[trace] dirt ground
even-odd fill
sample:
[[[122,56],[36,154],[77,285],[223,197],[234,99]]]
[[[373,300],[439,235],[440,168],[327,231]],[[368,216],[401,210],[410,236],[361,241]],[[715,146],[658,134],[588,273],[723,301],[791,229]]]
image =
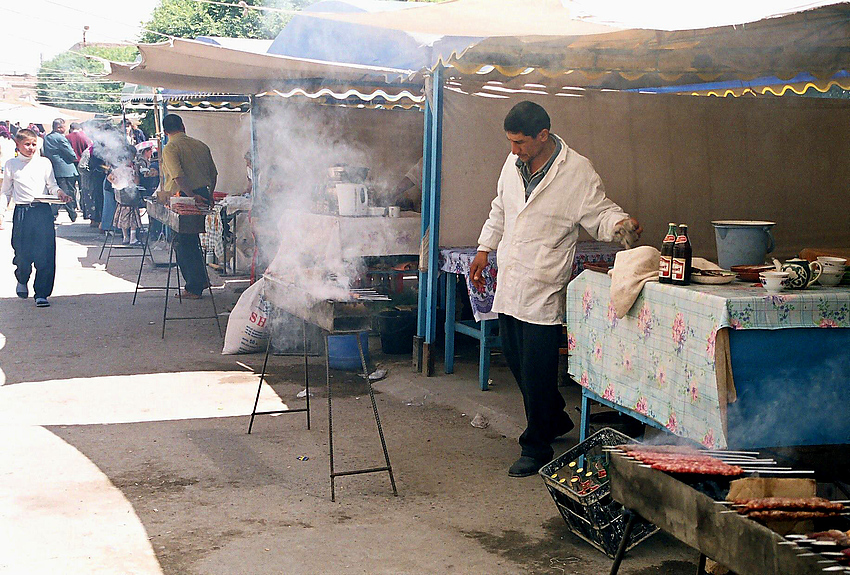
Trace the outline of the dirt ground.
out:
[[[0,416],[5,447],[0,456],[0,573],[312,574],[317,573],[518,573],[598,575],[610,571],[610,560],[568,531],[540,477],[513,479],[505,471],[518,454],[516,439],[523,423],[521,399],[502,361],[494,357],[492,391],[478,391],[474,350],[462,349],[456,374],[426,378],[411,371],[407,357],[381,357],[379,340],[370,341],[373,361],[388,369],[390,375],[374,387],[398,490],[394,498],[386,472],[337,478],[336,501],[331,501],[328,474],[328,417],[323,361],[311,357],[311,430],[303,413],[257,417],[251,436],[246,433],[263,354],[220,356],[221,341],[213,319],[168,322],[165,339],[160,338],[164,292],[144,291],[132,306],[139,258],[99,259],[102,237],[81,220],[72,225],[62,213],[58,227],[57,278],[50,309],[14,297],[9,221],[0,233]],[[354,374],[332,371],[335,462],[338,471],[384,464],[366,385]],[[660,533],[630,552],[620,572],[626,575],[694,573],[697,553]],[[296,394],[304,388],[301,358],[274,356],[264,400],[303,407]],[[213,276],[216,306],[226,315],[246,283]],[[171,303],[169,314],[206,315],[211,311],[209,295],[198,302]],[[166,269],[144,266],[143,285],[164,285]],[[486,429],[471,427],[470,421],[478,412],[490,421]],[[555,447],[562,452],[577,442],[575,430]],[[563,388],[571,409],[578,404],[578,390]],[[168,253],[158,248],[153,255],[161,263]]]

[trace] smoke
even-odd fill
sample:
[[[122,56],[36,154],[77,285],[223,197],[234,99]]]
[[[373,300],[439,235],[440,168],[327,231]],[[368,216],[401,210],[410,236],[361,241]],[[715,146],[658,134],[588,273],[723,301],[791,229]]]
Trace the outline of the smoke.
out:
[[[850,440],[850,419],[847,415],[850,410],[846,389],[847,360],[838,352],[831,357],[824,357],[822,362],[817,362],[817,372],[801,376],[801,368],[791,369],[778,369],[747,383],[747,387],[738,384],[738,401],[729,405],[729,447],[776,447],[780,446],[846,443]]]
[[[370,179],[366,182],[372,206],[389,205],[393,199],[389,193],[421,155],[422,115],[416,111],[372,110],[321,105],[305,98],[261,98],[253,113],[258,147],[256,162],[258,173],[255,189],[254,223],[261,260],[269,263],[268,273],[300,288],[316,299],[348,299],[350,288],[364,271],[360,255],[379,255],[387,251],[391,243],[398,241],[393,226],[387,224],[387,218],[334,218],[326,216],[336,210],[335,190],[329,188],[329,168],[340,165],[370,168]]]
[[[107,167],[107,171],[132,164],[136,151],[134,147],[128,143],[121,131],[108,122],[87,122],[84,127],[85,134],[92,140],[92,156],[95,161],[99,160]],[[126,186],[116,185],[119,189]]]

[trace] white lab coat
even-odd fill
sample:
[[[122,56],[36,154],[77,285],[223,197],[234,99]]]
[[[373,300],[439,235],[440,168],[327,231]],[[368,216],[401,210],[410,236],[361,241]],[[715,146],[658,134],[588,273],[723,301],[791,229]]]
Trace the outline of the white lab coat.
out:
[[[490,251],[497,249],[498,276],[493,310],[533,324],[552,325],[563,323],[566,286],[570,276],[580,225],[597,240],[612,241],[615,224],[630,216],[605,195],[602,182],[589,160],[569,148],[562,141],[562,149],[548,172],[526,202],[524,184],[515,164],[518,157],[512,154],[508,155],[499,178],[496,197],[491,204],[491,211],[479,237],[479,250]]]

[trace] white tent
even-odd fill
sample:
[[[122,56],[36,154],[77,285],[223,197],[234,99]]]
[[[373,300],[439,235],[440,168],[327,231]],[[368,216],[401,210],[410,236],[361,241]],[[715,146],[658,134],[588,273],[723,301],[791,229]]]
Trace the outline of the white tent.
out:
[[[84,121],[94,118],[94,113],[72,110],[37,104],[22,102],[13,102],[15,103],[0,102],[0,120],[5,120],[25,126],[31,123],[41,124],[49,130],[53,120],[60,117],[68,121]]]

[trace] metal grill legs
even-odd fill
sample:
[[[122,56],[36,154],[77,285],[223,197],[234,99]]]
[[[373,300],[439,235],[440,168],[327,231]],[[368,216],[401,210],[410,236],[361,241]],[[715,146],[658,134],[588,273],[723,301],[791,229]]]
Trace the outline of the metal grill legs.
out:
[[[624,512],[628,517],[624,530],[623,535],[611,568],[610,575],[617,575],[619,568],[628,545],[629,540],[636,520],[637,514],[627,509]]]
[[[307,429],[310,430],[310,395],[307,358],[306,321],[304,327],[304,377],[306,396],[306,407],[294,409],[263,411],[258,412],[257,409],[259,398],[266,373],[272,338],[269,336],[264,359],[263,366],[251,415],[248,430],[248,434],[252,432],[253,423],[256,415],[292,413],[306,412]]]
[[[369,394],[386,463],[385,467],[369,468],[340,472],[336,472],[334,466],[334,459],[332,413],[332,400],[330,378],[328,342],[329,333],[325,333],[325,355],[328,408],[329,461],[331,494],[331,501],[335,501],[335,478],[341,476],[388,471],[394,497],[398,495],[393,473],[384,436],[371,381],[369,375],[360,337],[362,332],[356,332],[355,335],[364,376],[369,386]]]

